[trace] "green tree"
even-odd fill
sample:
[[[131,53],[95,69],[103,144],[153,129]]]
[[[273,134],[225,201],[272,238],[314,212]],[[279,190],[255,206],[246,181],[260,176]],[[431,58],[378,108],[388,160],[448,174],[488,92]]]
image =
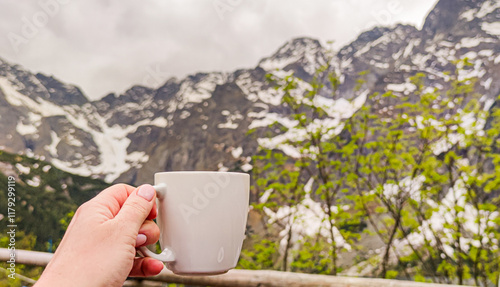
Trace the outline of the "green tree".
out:
[[[315,272],[336,274],[340,271],[339,254],[352,249],[352,244],[359,236],[357,232],[353,232],[361,223],[356,211],[351,209],[351,198],[346,196],[345,179],[342,175],[346,172],[342,162],[348,141],[331,141],[343,128],[342,118],[351,117],[356,108],[354,101],[345,101],[343,106],[330,106],[335,103],[331,99],[336,98],[337,88],[339,82],[331,67],[325,66],[318,70],[312,81],[307,83],[291,74],[282,78],[269,75],[270,79],[282,94],[282,106],[287,108],[291,121],[286,124],[278,122],[273,125],[274,130],[277,126],[281,133],[280,148],[261,146],[260,154],[254,157],[254,171],[262,201],[256,207],[265,211],[267,215],[272,214],[271,229],[276,230],[279,235],[282,251],[281,270],[288,270],[289,265],[295,270],[311,272],[310,268],[298,263],[309,255],[314,258],[328,259],[329,263]],[[309,214],[314,214],[318,227],[314,230],[303,231],[304,217],[310,218]],[[289,258],[292,247],[301,252],[293,252],[293,258]],[[319,251],[318,246],[326,247],[327,257],[324,250]],[[311,237],[317,238],[313,242],[309,242]],[[346,112],[345,108],[352,110]]]
[[[488,103],[481,103],[480,96],[475,93],[476,78],[459,78],[460,68],[450,78],[449,86],[442,89],[431,89],[424,87],[426,75],[418,74],[409,80],[416,89],[408,96],[396,95],[392,91],[382,95],[372,95],[372,107],[387,112],[376,114],[369,108],[363,108],[347,127],[356,135],[357,150],[352,160],[356,166],[352,188],[358,191],[358,207],[365,211],[375,231],[385,244],[380,273],[380,277],[392,277],[402,270],[408,278],[411,272],[419,281],[427,276],[438,282],[456,282],[462,284],[472,276],[476,284],[486,284],[488,278],[497,278],[498,269],[487,271],[488,262],[497,262],[498,250],[495,239],[490,243],[490,238],[498,238],[498,189],[495,162],[498,151],[496,139],[498,131],[495,107],[489,110]],[[391,249],[397,262],[396,269],[389,273]],[[463,67],[469,65],[465,60],[457,64]],[[485,124],[488,119],[491,123],[485,130]],[[380,108],[385,100],[385,109]]]
[[[22,281],[18,278],[13,279],[7,276],[11,273],[7,269],[11,266],[5,262],[0,262],[0,287],[6,286],[13,287],[17,287],[26,286],[27,283]],[[35,245],[36,241],[36,237],[30,234],[26,234],[22,231],[18,231],[16,234],[16,249],[20,249],[31,250]],[[40,267],[26,266],[22,264],[16,264],[16,274],[20,274],[26,277],[31,278],[36,280],[41,274],[44,268]],[[9,237],[2,237],[0,240],[0,247],[8,246],[9,242]]]
[[[499,210],[500,180],[499,155],[500,113],[496,103],[492,105],[476,92],[477,78],[463,76],[471,65],[465,60],[455,63],[458,68],[448,74],[449,80],[445,86],[439,88],[427,87],[428,80],[426,74],[416,74],[405,83],[410,89],[404,93],[391,91],[371,94],[366,100],[340,101],[337,94],[338,78],[329,66],[320,68],[312,81],[307,83],[291,74],[283,78],[269,76],[282,94],[282,105],[288,110],[291,121],[280,120],[270,127],[272,140],[262,140],[260,154],[254,157],[254,174],[261,199],[255,207],[270,218],[266,240],[277,234],[274,246],[280,246],[281,257],[266,267],[292,271],[336,274],[342,270],[338,260],[342,253],[348,250],[362,250],[359,240],[363,230],[378,237],[383,244],[382,252],[367,259],[375,266],[375,275],[385,278],[404,277],[410,279],[463,284],[469,279],[477,285],[498,284],[499,270]],[[304,232],[303,216],[318,223],[315,232]],[[344,114],[335,109],[338,103],[343,103]],[[357,88],[365,88],[361,79]],[[311,260],[318,264],[313,266]]]

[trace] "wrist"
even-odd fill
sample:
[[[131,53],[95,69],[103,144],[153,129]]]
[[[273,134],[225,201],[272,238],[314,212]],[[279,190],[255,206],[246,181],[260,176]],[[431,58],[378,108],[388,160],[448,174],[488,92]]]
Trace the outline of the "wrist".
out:
[[[80,287],[91,286],[88,284],[83,282],[87,282],[80,277],[78,273],[73,272],[72,268],[72,264],[57,264],[57,258],[53,258],[47,266],[43,272],[39,279],[33,287],[42,287],[65,286],[71,286]]]

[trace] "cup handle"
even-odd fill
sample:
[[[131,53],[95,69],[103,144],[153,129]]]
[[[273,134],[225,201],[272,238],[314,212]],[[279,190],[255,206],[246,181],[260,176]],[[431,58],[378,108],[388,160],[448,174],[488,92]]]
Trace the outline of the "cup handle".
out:
[[[156,190],[157,196],[157,197],[159,200],[163,200],[165,198],[167,190],[167,185],[164,183],[160,183],[162,184],[155,185],[152,187]]]
[[[164,262],[171,262],[175,261],[175,257],[174,253],[170,250],[166,248],[159,254],[155,253],[150,250],[145,246],[141,246],[138,251],[144,257],[150,257],[158,260]],[[156,245],[151,245],[154,246]]]
[[[150,257],[158,260],[164,262],[171,262],[175,261],[175,255],[170,249],[166,248],[159,254],[155,253],[150,250],[145,246],[141,246],[138,250],[141,255],[145,257]],[[157,185],[153,186],[157,193],[157,197],[159,200],[163,200],[165,198],[167,187],[164,183]],[[149,246],[156,246],[153,244]]]

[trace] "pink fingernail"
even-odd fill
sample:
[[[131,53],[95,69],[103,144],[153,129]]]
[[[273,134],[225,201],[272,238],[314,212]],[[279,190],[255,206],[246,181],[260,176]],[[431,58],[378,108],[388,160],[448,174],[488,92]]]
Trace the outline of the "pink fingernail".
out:
[[[136,246],[140,246],[146,243],[147,238],[146,235],[142,234],[138,234],[136,240]]]
[[[153,186],[147,184],[141,186],[138,191],[137,194],[142,197],[148,201],[151,201],[154,196],[156,192]]]

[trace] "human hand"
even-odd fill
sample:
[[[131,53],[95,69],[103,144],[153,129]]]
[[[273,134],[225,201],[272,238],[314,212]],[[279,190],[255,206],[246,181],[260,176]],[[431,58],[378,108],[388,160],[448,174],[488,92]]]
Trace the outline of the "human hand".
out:
[[[118,184],[107,188],[95,197],[78,208],[56,252],[35,287],[54,286],[121,286],[128,276],[152,276],[158,274],[164,267],[163,263],[151,258],[136,258],[136,248],[141,246],[155,243],[159,238],[159,227],[152,221],[156,216],[156,193],[152,185],[143,185],[137,188],[123,184]]]

